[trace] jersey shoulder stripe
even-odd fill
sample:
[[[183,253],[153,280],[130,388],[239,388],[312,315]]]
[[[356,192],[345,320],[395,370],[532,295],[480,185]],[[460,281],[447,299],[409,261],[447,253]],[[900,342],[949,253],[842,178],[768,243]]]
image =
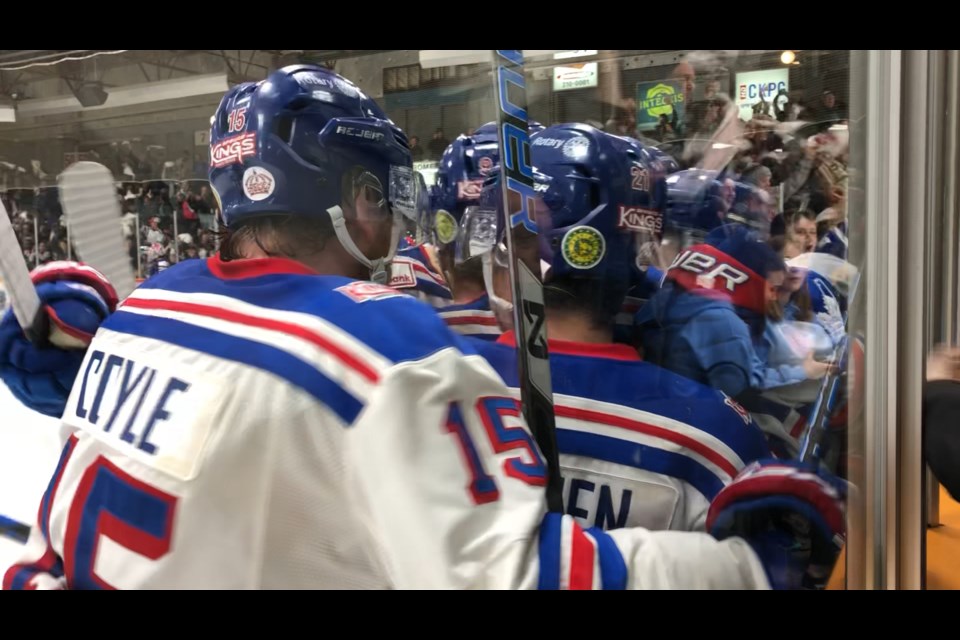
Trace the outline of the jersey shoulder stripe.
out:
[[[110,330],[164,342],[241,364],[272,374],[309,394],[332,410],[347,424],[352,424],[364,406],[359,396],[349,392],[336,382],[306,361],[284,350],[260,341],[245,338],[202,326],[202,318],[145,316],[122,309],[110,317],[104,328]]]
[[[227,304],[232,298],[248,312],[299,323],[309,322],[343,346],[360,351],[368,361],[372,357],[391,363],[422,359],[439,350],[451,346],[451,334],[431,307],[405,294],[349,296],[354,289],[361,292],[390,291],[386,288],[337,276],[323,276],[295,270],[307,268],[289,260],[271,259],[238,261],[260,264],[238,267],[240,278],[226,271],[233,263],[212,258],[205,261],[192,260],[186,269],[183,262],[146,281],[131,297],[147,297],[144,292],[163,289],[168,300],[179,294],[197,294],[196,303],[204,296],[214,296],[214,304]]]

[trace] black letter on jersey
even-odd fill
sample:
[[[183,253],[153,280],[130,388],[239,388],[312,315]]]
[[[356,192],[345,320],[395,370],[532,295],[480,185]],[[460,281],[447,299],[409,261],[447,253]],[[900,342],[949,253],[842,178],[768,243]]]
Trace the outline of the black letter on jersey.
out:
[[[581,489],[589,492],[593,492],[595,487],[595,483],[580,479],[572,479],[571,481],[566,513],[576,518],[587,519],[589,516],[589,512],[577,506],[578,499],[578,495]]]
[[[84,374],[76,410],[77,417],[86,418],[87,412],[85,408],[85,396],[88,377],[91,369],[95,362],[97,366],[94,372],[99,372],[100,366],[105,355],[103,351],[95,350],[91,356]]]
[[[176,391],[185,391],[190,388],[190,384],[175,378],[171,378],[161,396],[151,417],[147,423],[139,443],[138,447],[142,450],[150,454],[155,454],[156,447],[147,440],[153,428],[157,422],[168,419],[170,416],[169,412],[164,409],[165,405],[170,396]]]
[[[99,409],[103,399],[103,395],[108,384],[113,369],[122,366],[124,359],[115,355],[110,355],[107,360],[90,413],[90,422],[96,424],[99,418]]]
[[[597,516],[595,526],[607,530],[615,529],[625,527],[631,503],[632,491],[628,490],[624,490],[621,499],[619,512],[615,521],[614,516],[614,509],[610,485],[601,485]]]
[[[530,353],[536,358],[543,359],[547,357],[547,352],[546,345],[542,339],[541,327],[545,319],[544,307],[540,304],[529,300],[523,300],[523,307],[526,318],[532,324],[528,336]]]
[[[132,370],[136,364],[133,360],[127,360],[123,378],[114,409],[103,428],[104,432],[109,432],[119,412],[143,378],[149,367],[143,367],[131,385],[130,380]]]

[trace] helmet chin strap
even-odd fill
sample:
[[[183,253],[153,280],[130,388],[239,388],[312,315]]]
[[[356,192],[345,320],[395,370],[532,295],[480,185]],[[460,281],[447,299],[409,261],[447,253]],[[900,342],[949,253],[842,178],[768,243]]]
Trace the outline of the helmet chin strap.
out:
[[[514,306],[513,303],[499,297],[494,293],[493,278],[493,259],[492,250],[482,254],[481,259],[483,276],[486,290],[493,311],[499,314],[509,315],[512,319],[512,314]]]
[[[390,248],[386,256],[373,259],[368,258],[356,245],[346,227],[346,221],[340,206],[336,206],[326,209],[332,220],[335,233],[339,241],[346,251],[359,262],[370,269],[370,280],[378,284],[387,284],[389,277],[388,268],[398,248],[402,224],[402,214],[398,211],[393,211],[393,222]]]

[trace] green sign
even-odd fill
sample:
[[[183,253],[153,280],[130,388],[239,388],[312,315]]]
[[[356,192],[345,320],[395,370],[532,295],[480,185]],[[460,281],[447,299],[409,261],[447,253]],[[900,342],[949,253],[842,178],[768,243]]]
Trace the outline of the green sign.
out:
[[[650,130],[655,129],[659,122],[661,115],[665,115],[672,123],[674,108],[677,112],[677,122],[683,123],[683,108],[686,101],[681,80],[665,80],[663,81],[645,82],[637,83],[636,88],[637,120],[637,129],[642,130]]]

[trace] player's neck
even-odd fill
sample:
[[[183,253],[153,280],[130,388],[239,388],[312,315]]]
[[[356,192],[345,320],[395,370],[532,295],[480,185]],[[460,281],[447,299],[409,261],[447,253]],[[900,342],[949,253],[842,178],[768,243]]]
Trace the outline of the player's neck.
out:
[[[466,278],[461,278],[456,282],[452,292],[455,304],[466,304],[476,300],[486,293],[485,288],[482,283],[478,284]]]
[[[612,329],[597,327],[590,318],[582,314],[553,309],[547,309],[547,335],[549,340],[559,340],[592,344],[609,344],[613,342]]]
[[[322,251],[306,256],[281,256],[303,264],[321,275],[336,275],[361,280],[370,280],[370,272],[368,268],[358,262],[351,256],[337,242],[329,242]],[[251,259],[275,257],[268,254],[255,242],[250,242],[249,245],[244,246],[242,252],[244,258]]]

